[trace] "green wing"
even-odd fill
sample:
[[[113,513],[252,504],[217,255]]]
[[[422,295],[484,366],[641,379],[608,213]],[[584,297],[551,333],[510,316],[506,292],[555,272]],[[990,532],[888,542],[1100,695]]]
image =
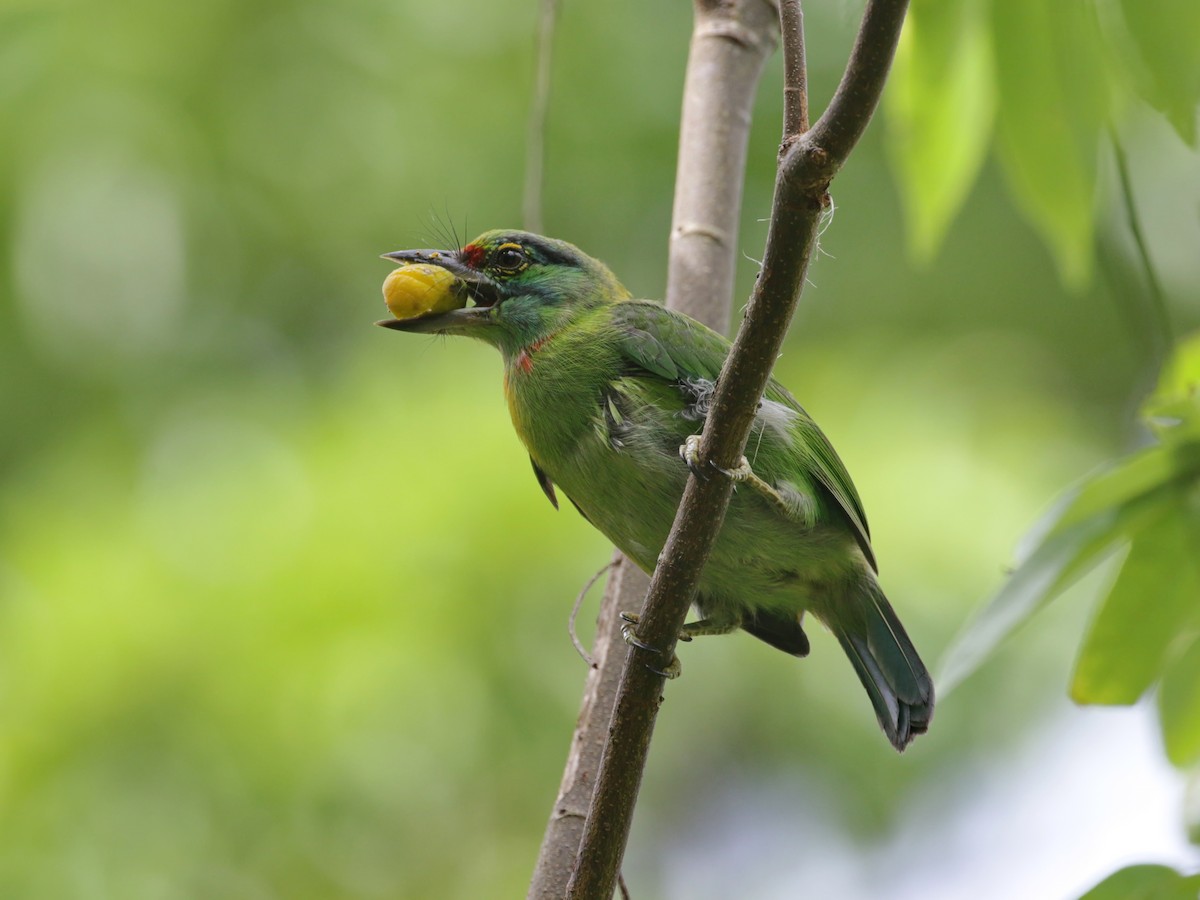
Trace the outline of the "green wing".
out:
[[[695,320],[649,301],[633,300],[613,305],[613,323],[620,338],[619,350],[625,358],[649,373],[671,382],[689,378],[716,381],[730,347],[728,340]]]
[[[644,375],[677,385],[690,380],[716,381],[730,348],[728,340],[695,320],[651,302],[634,300],[614,304],[612,315],[621,355]],[[772,378],[765,391],[765,399],[784,405],[797,414],[791,425],[793,437],[790,453],[804,470],[822,487],[845,515],[864,554],[874,569],[877,565],[870,543],[869,529],[860,499],[848,473],[833,447],[814,421],[787,390]]]
[[[800,414],[794,427],[797,434],[797,445],[805,462],[821,484],[835,500],[848,519],[854,531],[855,537],[872,568],[878,571],[878,566],[870,542],[869,526],[857,491],[844,465],[829,441],[814,421],[782,387],[774,384],[787,397],[790,405]]]

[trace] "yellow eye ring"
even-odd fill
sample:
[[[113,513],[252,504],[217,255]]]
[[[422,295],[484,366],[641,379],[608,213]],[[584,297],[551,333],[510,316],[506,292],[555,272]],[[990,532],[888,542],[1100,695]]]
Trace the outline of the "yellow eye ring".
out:
[[[492,256],[490,267],[504,274],[516,274],[527,268],[531,264],[522,246],[518,244],[510,242],[498,246]]]

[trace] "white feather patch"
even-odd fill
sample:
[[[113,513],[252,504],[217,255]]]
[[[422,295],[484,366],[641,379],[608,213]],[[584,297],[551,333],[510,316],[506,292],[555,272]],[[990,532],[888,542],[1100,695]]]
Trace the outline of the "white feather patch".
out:
[[[776,483],[775,488],[776,492],[798,521],[805,527],[812,527],[816,520],[817,512],[817,505],[814,497],[808,492],[802,490],[792,482],[784,480]]]
[[[765,426],[771,427],[779,436],[783,438],[789,447],[793,444],[793,437],[792,426],[798,415],[794,410],[783,404],[764,398],[756,414],[756,420]]]

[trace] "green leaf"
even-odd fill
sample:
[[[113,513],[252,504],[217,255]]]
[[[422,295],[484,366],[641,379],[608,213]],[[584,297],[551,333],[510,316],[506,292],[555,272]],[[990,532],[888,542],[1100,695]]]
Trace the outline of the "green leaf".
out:
[[[1200,104],[1200,62],[1197,57],[1200,46],[1200,4],[1193,0],[1120,0],[1126,25],[1136,45],[1147,76],[1139,86],[1146,100],[1163,112],[1184,141],[1193,147],[1197,146],[1197,108]]]
[[[1137,534],[1119,574],[1091,626],[1077,661],[1070,690],[1073,699],[1081,703],[1108,704],[1132,704],[1161,676],[1171,644],[1179,634],[1194,626],[1200,616],[1200,571],[1197,567],[1198,530],[1187,505],[1176,500],[1163,507],[1161,517],[1145,525]]]
[[[1081,650],[1071,692],[1081,702],[1132,703],[1161,672],[1172,637],[1200,617],[1200,443],[1190,432],[1177,430],[1167,434],[1170,439],[1093,474],[1064,493],[1019,544],[1017,568],[1007,582],[951,644],[943,659],[939,686],[943,694],[974,671],[1002,641],[1035,612],[1125,543],[1132,548]],[[1161,402],[1194,402],[1200,378],[1200,339],[1199,335],[1181,345],[1163,375],[1154,397]]]
[[[943,657],[937,685],[942,696],[977,669],[994,651],[999,644],[1038,610],[1104,559],[1160,513],[1161,491],[1152,491],[1098,512],[1085,520],[1065,529],[1047,528],[1048,535],[1017,568],[999,591],[953,641]]]
[[[1094,197],[1099,136],[1107,114],[1109,94],[1098,29],[1091,5],[1081,0],[1007,0],[993,4],[994,49],[999,91],[998,124],[1003,166],[1019,205],[1053,250],[1064,283],[1079,289],[1089,280],[1092,265]]]
[[[1082,896],[1079,900],[1196,900],[1200,884],[1200,876],[1185,876],[1171,868],[1159,865],[1144,864],[1132,866],[1119,870]]]
[[[1142,412],[1164,442],[1200,441],[1200,332],[1182,340],[1177,346],[1170,360],[1164,368],[1154,392],[1143,405]]]
[[[1173,349],[1171,357],[1161,373],[1154,393],[1149,400],[1150,404],[1181,398],[1195,398],[1200,392],[1200,331],[1182,338]]]
[[[1174,765],[1183,768],[1200,762],[1200,640],[1193,640],[1190,646],[1169,665],[1164,675],[1159,695],[1159,709],[1167,756]],[[1193,605],[1200,601],[1200,597],[1192,595]]]
[[[994,121],[995,95],[990,47],[982,5],[974,0],[913,0],[904,26],[884,98],[887,117],[887,146],[904,204],[910,250],[918,260],[927,263],[933,258],[976,178],[985,157]]]
[[[1018,558],[1023,558],[1022,548],[1031,548],[1052,535],[1064,532],[1108,509],[1124,504],[1150,493],[1170,482],[1200,478],[1200,445],[1185,444],[1177,448],[1170,448],[1159,445],[1138,452],[1114,465],[1103,467],[1067,491],[1023,541],[1018,551]]]

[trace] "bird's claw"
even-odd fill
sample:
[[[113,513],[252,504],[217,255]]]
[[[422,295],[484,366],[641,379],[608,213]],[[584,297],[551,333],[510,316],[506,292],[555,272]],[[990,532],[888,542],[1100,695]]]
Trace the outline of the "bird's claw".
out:
[[[659,653],[657,649],[641,641],[636,635],[635,629],[641,618],[637,614],[625,612],[620,612],[620,618],[625,622],[621,627],[621,633],[624,641],[631,646],[653,653]]]
[[[625,642],[631,646],[661,656],[662,651],[645,643],[637,637],[635,629],[640,620],[640,616],[634,613],[626,612],[620,612],[620,617],[624,622],[621,628],[621,633]],[[681,673],[681,664],[677,656],[673,655],[671,659],[664,667],[660,668],[643,661],[643,665],[652,672],[668,679],[678,678]],[[691,640],[690,636],[679,635],[681,640]]]
[[[736,483],[746,482],[756,478],[748,460],[742,455],[737,466],[729,471],[719,467],[716,468]]]
[[[701,435],[689,435],[679,449],[679,454],[691,473],[698,477],[703,477],[703,470],[701,464],[699,451],[701,440]],[[746,457],[742,455],[737,466],[732,469],[725,469],[710,460],[709,466],[729,478],[736,483],[746,482],[756,477]]]
[[[660,669],[653,666],[648,663],[643,662],[643,665],[652,672],[669,680],[673,680],[681,675],[681,664],[678,657],[673,655],[671,661],[664,667]]]
[[[697,434],[688,436],[679,448],[679,456],[685,463],[691,474],[699,478],[703,476],[702,470],[699,459],[699,451],[701,436]]]

